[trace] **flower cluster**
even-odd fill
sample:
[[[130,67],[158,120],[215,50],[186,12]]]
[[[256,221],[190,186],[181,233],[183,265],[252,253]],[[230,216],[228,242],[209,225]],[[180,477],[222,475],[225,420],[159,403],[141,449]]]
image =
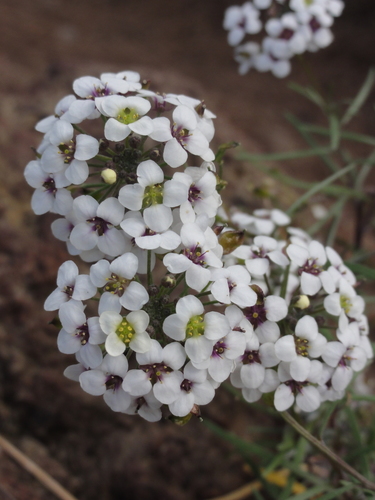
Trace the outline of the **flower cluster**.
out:
[[[288,75],[291,69],[290,59],[295,55],[310,51],[314,52],[329,45],[333,39],[331,28],[334,18],[341,15],[344,5],[343,0],[251,0],[240,6],[231,6],[225,11],[224,27],[228,32],[228,45],[235,47],[234,52],[235,59],[239,64],[239,73],[243,75],[253,68],[261,72],[271,71],[276,77],[282,78]],[[251,35],[252,39],[243,43],[246,35]]]
[[[26,165],[25,178],[34,189],[31,205],[37,215],[51,211],[61,216],[52,223],[53,234],[65,243],[71,255],[79,256],[91,266],[89,272],[83,275],[71,259],[59,267],[56,288],[45,301],[46,311],[58,311],[61,328],[57,340],[59,351],[75,355],[77,362],[65,370],[66,377],[79,382],[83,390],[93,395],[102,395],[112,410],[129,414],[137,414],[149,421],[158,421],[167,410],[176,418],[189,418],[212,400],[219,385],[228,379],[250,403],[259,400],[263,394],[273,394],[275,409],[282,411],[295,404],[303,411],[315,411],[323,401],[341,398],[355,371],[362,370],[372,355],[363,300],[356,292],[356,279],[335,251],[311,240],[303,231],[290,227],[289,216],[278,210],[256,210],[253,215],[236,212],[225,222],[221,212],[220,181],[215,171],[214,155],[209,145],[214,133],[213,114],[207,110],[203,102],[181,95],[154,93],[137,73],[127,72],[80,78],[73,83],[74,95],[67,96],[57,104],[54,115],[39,122],[36,128],[45,134],[35,160]]]

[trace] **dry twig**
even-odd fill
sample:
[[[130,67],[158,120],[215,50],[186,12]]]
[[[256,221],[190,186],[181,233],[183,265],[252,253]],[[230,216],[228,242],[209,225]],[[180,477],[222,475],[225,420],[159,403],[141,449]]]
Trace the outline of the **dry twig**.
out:
[[[35,477],[43,485],[57,497],[61,500],[77,500],[77,498],[72,495],[47,473],[34,462],[8,441],[7,439],[0,435],[0,448],[18,463],[22,467]]]

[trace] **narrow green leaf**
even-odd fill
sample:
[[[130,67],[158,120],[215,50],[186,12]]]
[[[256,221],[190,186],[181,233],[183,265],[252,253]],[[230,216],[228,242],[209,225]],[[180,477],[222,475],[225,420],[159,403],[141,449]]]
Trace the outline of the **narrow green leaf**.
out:
[[[339,178],[345,175],[357,166],[354,164],[350,164],[344,168],[325,179],[321,182],[317,184],[303,195],[295,202],[293,204],[287,211],[288,214],[291,215],[300,207],[305,203],[306,203],[308,199],[316,193],[320,191],[323,187],[327,186]]]
[[[322,109],[324,109],[326,105],[325,101],[319,93],[313,89],[309,87],[304,87],[292,82],[288,86],[290,89],[298,93],[314,103],[315,104]]]
[[[330,147],[320,147],[311,149],[296,151],[290,151],[278,153],[264,154],[260,154],[240,153],[237,158],[240,160],[257,161],[274,161],[289,160],[305,158],[328,154],[332,151]]]
[[[331,139],[331,148],[334,152],[338,149],[340,140],[340,123],[336,115],[330,113],[329,118],[330,137]]]
[[[360,142],[368,145],[375,146],[375,138],[364,134],[354,133],[352,132],[342,131],[341,136],[344,139],[351,140],[356,142]],[[307,131],[321,135],[330,136],[330,130],[324,127],[307,124],[300,122],[299,126],[303,130]]]
[[[372,445],[369,445],[358,447],[353,451],[350,453],[346,455],[346,461],[350,461],[357,458],[358,457],[362,458],[361,457],[370,453],[373,453],[375,450],[375,444],[370,444]]]
[[[349,106],[344,115],[341,122],[343,125],[348,123],[352,119],[362,106],[368,97],[372,89],[375,79],[375,69],[371,68],[365,80],[358,93]]]
[[[334,219],[331,225],[326,241],[326,246],[333,246],[340,223],[343,216],[343,210],[345,205],[348,200],[348,196],[343,196],[339,201],[338,205],[337,203],[336,211],[334,215]]]
[[[267,173],[267,174],[280,181],[288,185],[307,190],[310,189],[316,185],[316,183],[310,182],[302,181],[293,177],[280,172],[279,170],[274,169],[270,169],[267,167],[256,165],[256,168]],[[322,188],[322,192],[329,195],[336,196],[347,195],[356,199],[366,199],[366,195],[360,191],[343,186],[337,185],[329,185]]]
[[[288,121],[294,126],[307,143],[311,148],[315,148],[319,147],[319,145],[309,132],[303,128],[304,123],[299,121],[292,113],[287,113],[285,116]],[[339,165],[335,162],[331,156],[325,154],[323,155],[319,155],[321,159],[325,164],[328,168],[334,172],[340,169]]]
[[[346,264],[357,276],[359,275],[368,280],[375,280],[375,269],[372,268],[365,265],[352,262],[345,262],[345,266]]]
[[[345,410],[347,417],[347,419],[351,429],[351,433],[353,437],[354,442],[359,446],[357,447],[362,447],[362,436],[360,430],[360,425],[357,419],[355,412],[350,407],[346,407]],[[369,468],[368,457],[364,454],[360,454],[359,461],[361,468],[360,472],[362,472],[366,478],[369,474]]]
[[[356,486],[352,484],[350,485],[346,485],[342,487],[329,492],[319,498],[319,500],[338,500],[339,496],[340,495],[356,488]]]
[[[322,485],[316,486],[302,493],[289,497],[287,500],[311,500],[314,496],[324,492],[328,489],[330,488],[330,486],[326,484]]]
[[[227,441],[233,445],[237,450],[242,455],[246,458],[251,455],[256,455],[259,459],[260,462],[269,461],[274,457],[274,452],[263,446],[256,443],[249,442],[244,440],[233,433],[225,430],[210,420],[205,418],[203,422],[209,429],[223,439]]]
[[[293,485],[295,481],[295,479],[292,474],[290,474],[287,480],[287,482],[282,492],[279,496],[278,500],[286,500],[292,492]]]
[[[341,401],[337,401],[333,402],[330,402],[330,404],[326,404],[325,411],[323,411],[320,417],[320,424],[318,434],[319,439],[323,440],[323,435],[328,423],[330,418],[334,412]]]

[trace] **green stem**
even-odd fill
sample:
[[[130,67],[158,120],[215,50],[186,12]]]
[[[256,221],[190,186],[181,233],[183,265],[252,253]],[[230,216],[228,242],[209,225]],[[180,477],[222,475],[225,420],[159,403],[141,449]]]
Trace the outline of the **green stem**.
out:
[[[287,412],[281,412],[280,416],[290,425],[302,436],[307,440],[315,447],[343,470],[355,478],[366,488],[372,491],[375,491],[375,483],[374,483],[363,476],[337,455],[331,449],[327,447],[323,441],[321,441],[315,437],[306,429],[301,425]]]
[[[73,124],[73,128],[77,131],[83,134],[86,134],[87,135],[85,131],[77,125],[75,124]]]
[[[153,280],[151,268],[151,257],[152,255],[151,250],[148,250],[147,253],[147,274],[148,286],[152,285],[153,284]]]

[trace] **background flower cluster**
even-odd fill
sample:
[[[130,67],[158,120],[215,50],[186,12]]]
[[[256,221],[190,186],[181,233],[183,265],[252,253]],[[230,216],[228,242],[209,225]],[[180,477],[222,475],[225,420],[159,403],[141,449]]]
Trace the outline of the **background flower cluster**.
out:
[[[231,6],[225,11],[224,27],[228,32],[228,45],[235,47],[234,54],[235,59],[239,64],[239,74],[245,74],[252,68],[262,72],[271,71],[276,77],[283,78],[291,72],[291,58],[298,54],[302,54],[307,51],[315,52],[320,49],[328,46],[333,40],[333,35],[331,29],[335,18],[341,15],[344,5],[343,0],[253,0],[245,3],[241,6]]]

